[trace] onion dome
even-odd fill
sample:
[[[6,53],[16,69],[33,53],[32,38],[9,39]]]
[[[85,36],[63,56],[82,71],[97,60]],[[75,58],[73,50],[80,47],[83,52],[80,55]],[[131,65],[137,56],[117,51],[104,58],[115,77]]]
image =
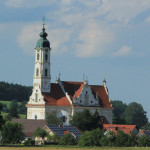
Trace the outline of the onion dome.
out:
[[[41,33],[38,35],[40,35],[40,39],[38,40],[36,44],[36,48],[41,48],[39,49],[44,48],[49,48],[50,50],[50,43],[47,39],[46,37],[49,35],[45,32],[44,24],[43,23],[43,28]]]

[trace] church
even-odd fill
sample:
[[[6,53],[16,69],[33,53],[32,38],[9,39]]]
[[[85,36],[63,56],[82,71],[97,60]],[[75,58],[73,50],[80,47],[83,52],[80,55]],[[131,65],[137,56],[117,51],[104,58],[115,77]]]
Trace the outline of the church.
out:
[[[57,117],[62,118],[63,124],[68,126],[69,122],[70,116],[72,116],[77,112],[85,110],[83,109],[88,109],[91,113],[98,112],[102,122],[105,123],[112,123],[112,112],[113,108],[110,101],[109,96],[108,90],[106,86],[106,82],[104,79],[103,84],[104,85],[89,85],[87,81],[84,80],[80,82],[66,81],[61,81],[60,77],[57,79],[55,83],[51,83],[51,72],[50,68],[51,64],[50,59],[50,54],[51,50],[50,43],[47,38],[48,34],[45,31],[44,23],[43,22],[43,27],[41,33],[39,34],[41,38],[37,41],[35,49],[35,62],[33,80],[33,85],[32,94],[29,99],[28,103],[26,104],[27,110],[27,119],[38,119],[36,120],[46,119],[46,115],[47,113],[56,112],[57,116]]]

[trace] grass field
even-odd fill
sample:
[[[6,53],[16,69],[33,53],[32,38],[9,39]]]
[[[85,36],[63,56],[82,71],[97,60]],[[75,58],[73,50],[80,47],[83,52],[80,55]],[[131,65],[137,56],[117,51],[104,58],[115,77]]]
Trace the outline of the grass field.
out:
[[[118,148],[112,147],[114,148],[110,147],[106,148],[107,147],[62,147],[56,146],[58,147],[54,146],[49,146],[51,147],[0,147],[0,150],[71,150],[69,149],[76,150],[150,150],[150,146],[149,148],[143,147],[137,147],[139,148],[133,147],[126,147],[120,148],[116,147]]]
[[[1,99],[0,103],[6,104],[6,106],[9,110],[10,106],[10,103],[13,101],[2,101]],[[20,102],[18,102],[18,105],[22,103]]]

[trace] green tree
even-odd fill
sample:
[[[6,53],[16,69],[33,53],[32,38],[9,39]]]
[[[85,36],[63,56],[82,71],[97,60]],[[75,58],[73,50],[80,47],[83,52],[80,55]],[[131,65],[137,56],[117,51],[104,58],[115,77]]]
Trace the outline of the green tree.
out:
[[[73,117],[71,118],[70,123],[72,125],[78,128],[79,130],[84,131],[88,130],[89,131],[95,129],[99,127],[101,127],[100,122],[100,121],[97,111],[93,114],[88,110],[86,109],[81,112],[79,112],[75,113]]]
[[[96,129],[95,129],[91,131],[86,131],[79,139],[79,143],[78,141],[79,146],[101,146],[100,139],[101,139],[103,135],[102,131],[98,128]]]
[[[126,122],[125,118],[124,113],[127,107],[127,104],[123,103],[122,101],[116,100],[115,101],[111,101],[112,106],[114,107],[113,114],[113,124],[126,124]]]
[[[18,113],[21,114],[26,114],[27,113],[27,109],[25,105],[26,105],[26,102],[22,102],[22,103],[18,105]]]
[[[39,127],[39,128],[36,129],[33,135],[35,136],[33,137],[41,137],[42,139],[43,144],[44,142],[44,138],[47,137],[48,134],[47,131]]]
[[[52,112],[46,113],[46,120],[47,124],[58,124],[56,125],[60,124],[61,120],[61,119],[57,117],[57,113],[54,111]]]
[[[59,143],[59,145],[75,145],[75,141],[74,137],[70,134],[68,134],[64,135],[64,136],[60,138]]]
[[[10,105],[10,110],[9,114],[11,117],[12,118],[19,118],[18,112],[17,108],[18,110],[18,105],[17,101],[12,101]]]
[[[147,123],[148,119],[147,118],[146,113],[143,108],[142,105],[135,102],[133,102],[129,104],[125,112],[125,117],[128,124],[131,124],[136,125],[140,128]]]
[[[1,135],[2,133],[2,143],[7,144],[14,144],[21,143],[22,139],[23,141],[24,139],[23,127],[22,124],[21,124],[14,122],[6,122],[3,127],[2,130]]]

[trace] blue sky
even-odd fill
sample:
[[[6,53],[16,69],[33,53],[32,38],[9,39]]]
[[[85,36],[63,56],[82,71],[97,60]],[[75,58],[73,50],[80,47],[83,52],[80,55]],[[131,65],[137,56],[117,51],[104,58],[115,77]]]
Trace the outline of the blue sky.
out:
[[[34,60],[34,49],[42,27],[42,18],[45,17],[46,29],[52,50],[51,53],[51,68],[52,82],[54,82],[60,71],[62,80],[77,81],[82,81],[84,73],[90,84],[102,84],[103,79],[106,79],[111,100],[121,100],[125,103],[136,102],[142,104],[150,120],[150,99],[149,95],[150,91],[150,27],[150,0],[112,0],[51,0],[0,0],[0,66],[1,70],[0,75],[0,80],[12,83],[16,83],[24,85],[32,85],[33,80]]]

